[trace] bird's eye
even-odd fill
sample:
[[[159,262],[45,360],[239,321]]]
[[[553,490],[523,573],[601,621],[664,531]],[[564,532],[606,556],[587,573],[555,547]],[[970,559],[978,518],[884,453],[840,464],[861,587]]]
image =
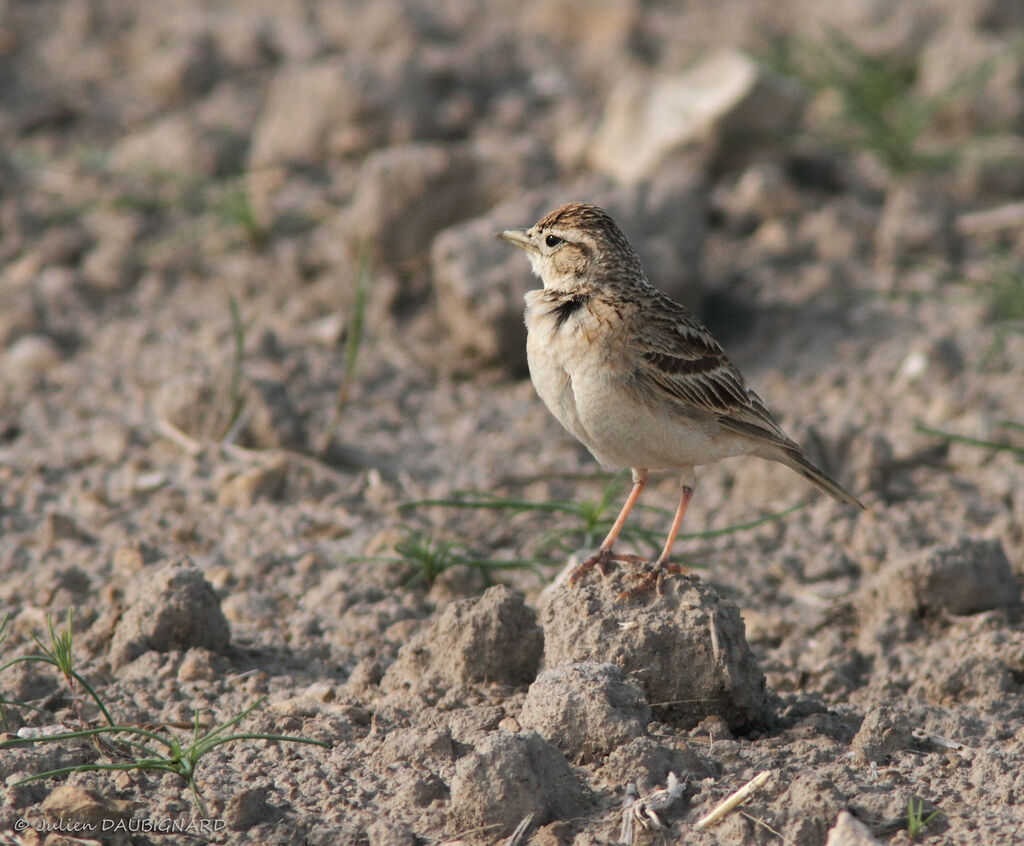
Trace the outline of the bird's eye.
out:
[[[545,239],[545,242],[548,247],[553,248],[557,246],[563,242],[563,239],[553,234],[549,234]]]

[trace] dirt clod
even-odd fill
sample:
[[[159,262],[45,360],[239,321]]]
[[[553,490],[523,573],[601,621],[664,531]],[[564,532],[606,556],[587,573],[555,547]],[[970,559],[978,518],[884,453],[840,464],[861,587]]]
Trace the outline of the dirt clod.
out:
[[[1020,604],[1021,592],[1002,546],[998,540],[984,540],[964,537],[953,544],[937,546],[902,561],[895,562],[882,572],[872,603],[914,614],[944,611],[951,614],[964,615]]]
[[[762,724],[769,718],[765,679],[746,641],[743,622],[736,606],[696,579],[677,577],[665,579],[663,595],[653,591],[625,601],[618,601],[618,594],[629,585],[620,568],[613,577],[589,576],[578,586],[558,585],[542,609],[546,664],[551,667],[596,660],[612,662],[641,683],[656,718],[690,728],[708,715],[719,715],[734,729],[740,730]]]
[[[532,681],[536,674],[543,647],[543,636],[536,622],[535,612],[524,605],[522,595],[504,586],[494,586],[478,598],[457,601],[447,606],[436,622],[410,640],[399,652],[397,660],[386,670],[380,685],[386,691],[414,691],[434,700],[451,687],[491,682],[520,686]]]
[[[865,763],[881,763],[893,752],[912,749],[913,743],[912,727],[904,713],[886,704],[872,710],[866,715],[859,731],[852,740],[851,747],[861,761]]]
[[[155,573],[140,575],[128,608],[117,623],[111,643],[108,657],[114,667],[124,665],[150,650],[162,652],[200,647],[215,652],[223,651],[228,646],[230,631],[215,592],[199,570],[190,566],[171,565]]]
[[[604,756],[617,747],[644,733],[650,717],[650,708],[639,684],[631,679],[625,678],[620,668],[613,664],[579,663],[554,668],[539,675],[528,691],[519,720],[522,728],[535,730],[565,753],[572,760],[582,763]]]
[[[266,791],[257,789],[245,789],[231,796],[226,805],[224,811],[224,818],[228,826],[235,831],[242,831],[247,830],[258,824],[272,819],[274,815],[273,809],[269,806],[266,800]]]
[[[568,819],[583,812],[587,803],[584,789],[563,754],[534,731],[512,735],[500,731],[485,739],[468,755],[459,761],[451,785],[451,815],[458,829],[489,826],[488,833],[496,840],[509,834],[526,815],[534,814],[534,824],[541,825],[557,819]]]

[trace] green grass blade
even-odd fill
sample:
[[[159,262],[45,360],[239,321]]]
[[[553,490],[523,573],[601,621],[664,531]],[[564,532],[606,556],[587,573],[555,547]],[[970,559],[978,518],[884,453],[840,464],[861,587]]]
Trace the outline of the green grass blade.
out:
[[[922,433],[942,438],[951,442],[981,447],[997,451],[1008,451],[1020,456],[1024,456],[1024,447],[1006,443],[990,441],[966,436],[935,429],[918,424],[915,426],[915,430]]]

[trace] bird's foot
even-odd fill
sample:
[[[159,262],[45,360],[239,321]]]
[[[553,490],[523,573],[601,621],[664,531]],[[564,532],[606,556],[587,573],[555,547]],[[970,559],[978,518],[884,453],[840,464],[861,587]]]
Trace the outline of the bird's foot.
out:
[[[663,594],[663,582],[668,574],[685,575],[689,573],[686,568],[668,561],[659,559],[650,569],[646,568],[642,571],[629,574],[627,578],[634,583],[631,587],[622,591],[617,595],[616,600],[621,601],[635,597],[654,588],[659,596]]]
[[[573,586],[589,571],[596,568],[600,571],[602,576],[607,576],[607,565],[611,562],[638,564],[647,564],[646,559],[634,554],[617,554],[610,548],[603,548],[584,561],[571,572],[568,578],[569,585]]]

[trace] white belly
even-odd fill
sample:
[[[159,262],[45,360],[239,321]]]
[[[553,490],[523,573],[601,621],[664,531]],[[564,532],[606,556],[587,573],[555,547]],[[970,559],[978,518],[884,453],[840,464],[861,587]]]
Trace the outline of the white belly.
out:
[[[750,453],[751,441],[723,430],[711,413],[697,411],[667,398],[657,406],[641,399],[629,383],[629,368],[609,366],[609,346],[590,339],[601,337],[594,317],[583,308],[555,332],[552,315],[534,309],[529,293],[526,320],[528,330],[527,353],[530,373],[537,392],[557,420],[604,465],[648,469],[684,468],[713,462],[726,457]]]

